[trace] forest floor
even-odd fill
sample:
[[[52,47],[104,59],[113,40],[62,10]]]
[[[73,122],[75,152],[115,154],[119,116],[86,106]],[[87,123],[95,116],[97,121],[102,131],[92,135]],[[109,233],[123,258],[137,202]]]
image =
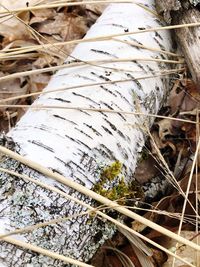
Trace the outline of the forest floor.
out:
[[[186,71],[184,75],[175,75],[172,84],[172,88],[166,104],[161,110],[152,128],[144,150],[144,158],[138,165],[135,176],[141,184],[149,181],[156,176],[162,176],[170,180],[173,185],[161,197],[150,204],[143,206],[139,212],[148,219],[176,233],[181,232],[181,236],[198,243],[198,206],[200,185],[199,168],[200,164],[199,151],[199,113],[200,93],[197,87],[190,78],[190,74]],[[10,13],[0,13],[0,49],[4,53],[0,53],[1,60],[0,65],[0,100],[14,98],[7,102],[8,106],[0,107],[0,131],[8,132],[16,123],[26,111],[26,109],[15,107],[15,105],[31,104],[37,96],[32,95],[27,98],[13,99],[24,94],[39,92],[47,85],[51,76],[62,64],[72,50],[75,44],[65,45],[65,41],[81,39],[102,12],[104,5],[82,5],[67,7],[61,4],[58,8],[58,0],[55,7],[42,9],[17,12],[17,16]],[[131,244],[124,235],[119,232],[102,247],[92,261],[93,265],[97,267],[111,267],[132,266],[124,255],[128,256],[135,266],[141,266]],[[152,240],[173,251],[176,249],[176,242],[165,237],[160,233],[150,229],[136,222],[126,221],[130,226]],[[151,259],[153,266],[173,266],[173,259],[152,246],[153,255]],[[177,246],[177,254],[198,266],[198,254],[184,246]],[[0,12],[5,10],[5,4],[9,10],[22,8],[25,2],[11,0],[9,6],[7,1],[2,0],[0,6]],[[25,3],[29,6],[39,2],[46,2],[33,0]],[[177,262],[174,266],[187,266]],[[176,182],[170,178],[175,177]]]

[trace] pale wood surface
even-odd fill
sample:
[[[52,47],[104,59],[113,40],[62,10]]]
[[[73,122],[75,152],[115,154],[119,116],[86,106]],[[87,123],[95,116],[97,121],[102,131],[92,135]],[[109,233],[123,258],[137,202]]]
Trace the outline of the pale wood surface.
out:
[[[193,80],[198,84],[200,83],[200,27],[198,26],[196,27],[187,27],[175,30],[175,37],[178,45],[182,51],[185,57],[187,64],[192,76]],[[169,24],[182,24],[195,23],[200,21],[200,12],[197,7],[193,7],[190,3],[196,4],[200,2],[200,1],[185,1],[169,0],[165,1],[161,0],[156,0],[157,11],[162,14],[165,20]]]

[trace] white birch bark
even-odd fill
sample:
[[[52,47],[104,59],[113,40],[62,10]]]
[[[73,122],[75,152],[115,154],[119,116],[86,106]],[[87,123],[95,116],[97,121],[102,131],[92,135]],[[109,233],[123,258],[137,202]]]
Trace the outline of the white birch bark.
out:
[[[57,92],[42,95],[33,105],[54,105],[79,106],[80,110],[51,109],[45,110],[30,110],[24,115],[15,128],[10,131],[9,135],[14,141],[18,153],[90,188],[99,180],[101,169],[117,160],[123,164],[122,173],[127,183],[132,179],[139,154],[143,146],[145,137],[140,127],[148,118],[116,113],[82,111],[80,107],[122,110],[135,112],[140,105],[142,113],[156,113],[163,102],[168,88],[169,79],[158,77],[135,81],[135,77],[152,74],[166,69],[166,65],[156,62],[141,62],[136,60],[122,63],[108,63],[100,66],[131,69],[137,72],[123,71],[114,71],[89,65],[67,68],[58,72],[51,80],[45,91],[63,87],[75,86],[78,88]],[[0,216],[1,233],[61,216],[68,216],[86,209],[57,195],[32,184],[1,173],[0,178],[1,187],[0,194]],[[51,250],[85,261],[91,258],[101,243],[114,233],[112,227],[96,219],[92,221],[86,215],[57,225],[45,227],[29,233],[15,237]],[[143,28],[158,27],[160,23],[156,17],[139,6],[132,4],[112,4],[105,10],[103,14],[87,33],[86,38],[134,31]],[[77,46],[72,55],[77,58],[85,61],[100,59],[137,58],[168,58],[163,54],[138,48],[128,44],[111,40],[103,41],[82,43]],[[41,255],[26,251],[2,241],[0,247],[0,266],[6,267],[31,266],[67,266],[62,262],[56,261]],[[169,32],[162,31],[144,33],[120,37],[119,40],[127,40],[161,49],[171,50]],[[5,159],[2,166],[34,177],[69,193],[77,196],[88,203],[93,203],[87,197],[76,192],[10,159]],[[86,83],[103,82],[130,78],[134,81],[79,88],[78,86]],[[143,1],[148,7],[152,8],[152,1]],[[68,65],[73,59],[67,58]],[[148,120],[149,126],[153,120]]]

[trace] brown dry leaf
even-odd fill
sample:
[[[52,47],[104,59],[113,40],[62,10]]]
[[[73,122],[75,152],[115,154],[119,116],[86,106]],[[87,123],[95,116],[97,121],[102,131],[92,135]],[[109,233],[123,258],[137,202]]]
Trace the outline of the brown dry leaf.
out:
[[[3,45],[5,45],[19,38],[20,39],[24,38],[23,37],[28,39],[29,37],[30,39],[31,35],[30,31],[28,31],[25,25],[22,25],[22,23],[18,21],[16,24],[15,22],[13,26],[5,25],[5,23],[1,23],[0,21],[0,35],[4,37],[4,40]]]
[[[15,48],[17,47],[19,48],[23,48],[29,46],[35,45],[37,43],[34,40],[30,39],[22,39],[18,40],[15,40],[4,46],[5,47],[1,50],[1,54],[3,52],[7,52],[5,51],[11,48]]]
[[[194,124],[188,123],[184,123],[181,128],[182,131],[185,132],[186,139],[188,140],[190,148],[191,151],[195,152],[196,148],[197,140],[198,139],[197,132],[197,126]],[[199,131],[200,129],[200,124],[199,126]]]
[[[193,81],[189,79],[186,79],[181,82],[182,81],[178,81],[175,84],[169,97],[168,103],[171,109],[171,112],[174,113],[178,111],[180,112],[183,111],[190,111],[196,108],[200,108],[200,92],[197,86]]]
[[[198,173],[196,177],[196,174],[193,175],[190,188],[190,192],[192,193],[196,191],[196,190],[200,191],[200,173]],[[190,173],[187,173],[184,178],[180,181],[179,182],[179,183],[181,187],[184,192],[187,190],[188,185],[188,181]]]
[[[97,19],[101,14],[104,10],[106,8],[107,4],[86,4],[85,7],[88,20],[89,26],[91,26],[91,22]]]
[[[161,140],[165,140],[167,138],[165,137],[171,135],[175,134],[173,132],[173,126],[172,121],[166,118],[167,119],[160,120],[160,121],[156,123],[159,127],[159,136]]]
[[[0,83],[0,99],[2,99],[15,96],[19,96],[19,95],[27,93],[28,87],[26,80],[27,79],[21,78],[14,78],[16,79],[7,80],[9,81],[4,81]],[[9,101],[8,104],[14,104],[17,102],[15,101]],[[6,74],[1,72],[0,73],[0,77],[2,77]],[[0,111],[5,110],[5,108],[4,108]]]
[[[67,16],[63,13],[57,13],[50,19],[46,18],[44,22],[38,23],[37,27],[35,24],[35,29],[40,33],[50,35],[55,37],[55,41],[56,39],[65,40],[70,40],[79,38],[82,35],[86,32],[87,28],[86,23],[83,18],[69,13]]]
[[[35,75],[31,75],[30,77],[30,81],[29,85],[30,83],[29,91],[33,93],[34,92],[39,92],[43,90],[48,83],[51,76],[47,74],[39,74]],[[32,96],[31,99],[32,102],[38,97],[36,96]]]
[[[27,3],[30,5],[28,6],[33,6],[41,2],[41,0],[19,0],[21,1],[15,0],[1,0],[1,5],[0,10],[2,11],[6,10],[2,7],[4,6],[8,9],[13,10],[11,9],[23,8],[27,7]]]
[[[48,19],[52,19],[56,14],[56,10],[55,9],[45,8],[47,9],[32,10],[30,11],[33,16],[31,17],[30,22],[29,22],[32,27],[33,25],[34,24],[43,22]]]
[[[0,83],[1,88],[0,91],[0,99],[4,99],[10,97],[22,95],[27,93],[29,88],[29,85],[26,78],[16,78],[14,79],[8,80]],[[25,113],[18,109],[1,108],[0,111],[0,130],[6,132],[10,129],[10,127],[14,125],[19,117]],[[15,100],[11,100],[13,101],[8,101],[7,104],[15,104],[18,102]],[[7,74],[0,72],[0,77],[1,77]]]
[[[32,63],[32,69],[42,69],[46,67],[55,66],[59,65],[63,63],[63,60],[61,60],[58,58],[53,56],[50,51],[47,52],[50,54],[40,54],[38,58]],[[57,52],[58,54],[58,51]]]
[[[126,244],[124,247],[120,248],[120,251],[126,255],[131,261],[134,265],[134,266],[141,267],[142,267],[134,251],[134,250],[130,244]],[[107,251],[106,261],[108,262],[108,266],[111,267],[122,267],[124,266],[121,261],[119,256],[121,256],[112,252],[112,250],[108,251]]]
[[[151,134],[154,141],[156,145],[159,149],[165,148],[166,147],[166,143],[161,140],[157,131],[153,131]],[[151,150],[152,154],[157,154],[157,150],[156,150],[152,141],[153,140],[150,140],[151,146]]]
[[[171,195],[166,197],[158,202],[152,204],[158,212],[157,213],[151,212],[147,212],[144,216],[148,219],[168,229],[173,232],[178,231],[179,224],[180,222],[179,218],[183,208],[184,198],[178,193],[175,191]],[[200,174],[197,175],[199,176],[193,175],[190,189],[188,199],[194,208],[196,204],[196,186],[199,193],[200,187]],[[191,206],[188,204],[186,205],[185,214],[187,218],[184,222],[182,228],[184,230],[194,230],[195,226],[193,223],[193,220],[188,220],[194,218],[195,214]],[[151,239],[162,245],[164,236],[160,233],[152,229],[146,236]],[[186,192],[188,185],[189,173],[178,183],[183,191]],[[165,211],[165,215],[160,212]],[[198,184],[196,185],[196,180]]]
[[[183,86],[181,85],[180,80],[177,80],[174,84],[174,85],[170,93],[168,101],[168,105],[170,106],[171,112],[173,114],[177,112],[178,111],[179,113],[179,109],[181,105],[185,95],[183,90]]]
[[[106,255],[106,253],[105,248],[104,250],[101,246],[97,251],[96,253],[90,261],[89,263],[93,266],[98,267],[109,267],[108,262]]]
[[[141,184],[148,182],[150,180],[157,175],[159,171],[158,170],[157,165],[155,159],[151,156],[149,155],[147,159],[142,160],[137,166],[134,175],[135,179]]]
[[[115,267],[119,266],[117,264],[121,267],[121,263],[114,252],[110,250],[104,248],[104,246],[108,247],[110,247],[110,246],[118,248],[126,246],[128,242],[127,241],[125,237],[120,232],[116,232],[116,233],[112,238],[111,240],[107,240],[102,247],[99,248],[97,252],[92,259],[90,263],[91,264],[96,267],[112,267],[110,262],[115,263],[114,267]]]
[[[16,40],[10,43],[3,48],[0,53],[5,52],[5,59],[3,59],[1,58],[2,63],[1,67],[2,71],[12,73],[25,71],[33,69],[32,68],[32,63],[38,55],[37,53],[33,53],[36,55],[31,59],[31,58],[30,52],[27,57],[27,54],[24,54],[24,56],[18,55],[14,58],[11,59],[6,53],[6,50],[11,48],[23,48],[29,46],[35,45],[37,43],[32,39],[26,39],[22,40]]]
[[[195,266],[199,267],[200,261],[200,252],[198,252],[191,248],[187,246],[180,246],[178,250],[177,251],[177,255],[183,259],[187,261]],[[197,233],[190,231],[182,231],[180,235],[188,240],[190,240],[192,239],[195,243],[199,242],[197,240],[198,237],[192,238],[197,235],[195,234]],[[168,249],[175,251],[176,245],[177,242],[171,239],[167,238],[166,238],[163,243],[164,243],[164,246]],[[169,256],[167,261],[168,262],[164,263],[163,267],[171,267],[174,259],[172,256]],[[185,267],[186,265],[184,263],[177,259],[175,259],[175,266],[178,267]]]
[[[24,24],[14,16],[12,15],[5,15],[0,18],[0,33],[4,38],[4,44],[9,43],[13,41],[14,40],[19,39],[30,38],[31,35],[30,32]],[[10,1],[5,0],[1,0],[0,9],[0,11],[6,11],[18,8],[22,8],[26,7],[27,0],[23,0],[19,1],[15,0],[8,0]],[[29,12],[22,12],[16,15],[18,16],[18,17],[26,22],[30,21],[29,20]],[[29,4],[31,5],[35,5],[38,1],[39,0],[29,0]]]
[[[130,258],[134,265],[138,267],[142,267],[139,261],[135,252],[134,251],[134,250],[130,244],[129,244],[123,248],[122,251]]]
[[[184,201],[184,198],[178,193],[174,192],[171,196],[166,197],[159,202],[160,203],[154,203],[154,204],[159,212],[157,213],[152,213],[152,215],[149,211],[145,216],[146,218],[150,219],[156,223],[165,227],[169,229],[173,229],[178,227],[180,220],[179,222],[180,215],[182,212],[183,205]],[[195,207],[196,199],[195,193],[192,189],[188,197],[188,198],[191,204]],[[195,215],[194,211],[188,203],[185,210],[185,214],[190,217]],[[189,224],[187,220],[184,224],[184,229],[189,229],[193,228],[193,224]],[[161,210],[162,211],[164,211],[166,215],[162,214]],[[154,236],[153,232],[151,232],[151,236],[153,234]],[[186,187],[185,190],[186,192]]]
[[[154,248],[152,248],[153,255],[152,259],[154,260],[154,265],[158,267],[164,266],[162,265],[167,261],[167,257],[166,253],[158,249]]]
[[[176,153],[176,147],[171,140],[162,140],[159,135],[157,131],[153,131],[151,134],[155,143],[157,147],[157,148],[162,149],[169,147],[171,148],[172,152],[173,153],[169,152],[174,156]],[[151,150],[152,154],[157,155],[157,149],[156,149],[154,144],[152,140],[150,140],[151,148]]]
[[[96,5],[92,4],[86,4],[85,6],[86,10],[90,11],[90,12],[94,13],[98,16],[102,15],[101,14],[104,10],[106,8],[107,4],[94,4]]]

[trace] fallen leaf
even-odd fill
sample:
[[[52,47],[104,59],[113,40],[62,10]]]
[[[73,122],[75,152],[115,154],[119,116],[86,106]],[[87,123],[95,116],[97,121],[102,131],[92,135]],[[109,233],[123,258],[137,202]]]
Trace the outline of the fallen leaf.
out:
[[[154,264],[154,265],[159,267],[163,266],[163,264],[167,261],[168,257],[167,257],[166,253],[158,249],[154,248],[152,248],[153,256],[154,257],[152,257],[155,263]]]
[[[0,82],[1,87],[0,92],[0,99],[4,99],[9,97],[18,96],[26,93],[28,89],[28,85],[26,79],[24,78],[16,78],[9,80]],[[16,102],[16,100],[8,101],[7,104],[15,104]],[[6,73],[0,72],[0,77],[3,77],[5,74]],[[1,108],[0,110],[3,111],[7,108]]]
[[[178,256],[187,261],[195,266],[199,266],[200,260],[200,252],[198,252],[188,246],[179,246],[179,247],[176,252]],[[191,240],[191,238],[193,242],[197,243],[197,237],[193,239],[194,236],[196,236],[196,232],[188,231],[182,231],[180,235],[188,240]],[[175,240],[171,239],[168,238],[164,243],[166,248],[171,250],[175,250],[177,242]],[[164,263],[163,267],[171,267],[173,263],[174,257],[170,256],[169,256],[167,262]],[[175,259],[175,265],[173,266],[180,267],[185,267],[186,265],[184,263],[177,259]]]
[[[29,84],[30,84],[29,91],[33,93],[36,92],[41,92],[45,87],[48,83],[49,80],[51,76],[47,74],[39,74],[35,75],[31,75],[30,77]],[[32,102],[39,96],[31,96],[31,100]]]
[[[47,18],[41,22],[34,25],[34,27],[39,33],[53,36],[57,41],[62,41],[67,40],[78,39],[84,35],[88,28],[87,25],[86,21],[84,18],[74,14],[66,13],[68,14],[60,13],[56,13],[51,19]]]
[[[4,44],[9,43],[17,39],[29,38],[31,35],[30,31],[25,24],[20,21],[21,18],[23,21],[28,22],[29,20],[29,13],[28,11],[26,12],[21,12],[19,13],[15,16],[7,14],[4,16],[0,18],[0,33],[4,38]],[[21,8],[25,8],[28,1],[24,0],[19,1],[13,0],[8,0],[10,1],[5,0],[1,0],[0,12],[1,11],[8,11],[14,9]],[[39,1],[37,0],[29,0],[29,4],[33,6],[34,5]]]
[[[170,95],[168,103],[171,109],[172,113],[184,111],[190,111],[196,108],[200,108],[200,93],[197,85],[190,79],[185,79],[181,81],[177,81],[174,86]]]
[[[137,166],[134,175],[135,179],[141,184],[145,183],[152,179],[154,177],[159,173],[157,166],[157,164],[155,160],[152,156],[148,155],[149,156],[145,159],[141,160]]]
[[[174,134],[173,130],[173,126],[172,121],[166,118],[167,119],[159,120],[161,121],[157,122],[158,127],[159,125],[159,136],[161,140],[165,140],[167,136],[172,135]]]

